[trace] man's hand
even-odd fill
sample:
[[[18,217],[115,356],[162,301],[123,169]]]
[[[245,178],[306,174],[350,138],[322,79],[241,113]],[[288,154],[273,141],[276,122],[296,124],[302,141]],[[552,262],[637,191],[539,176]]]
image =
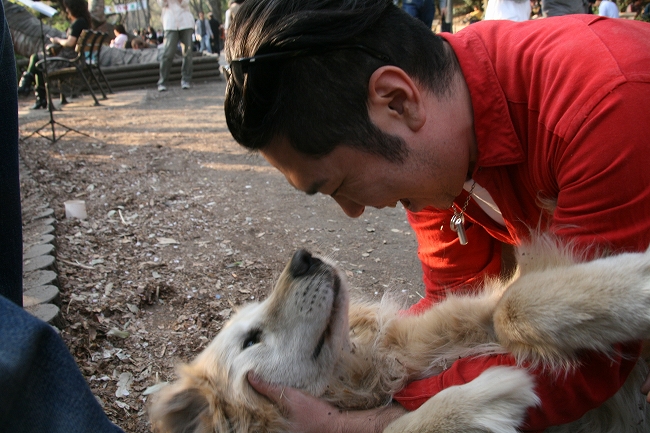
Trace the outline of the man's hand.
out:
[[[309,433],[342,433],[340,422],[341,414],[338,409],[319,399],[295,389],[276,386],[262,381],[254,373],[248,372],[248,381],[256,391],[265,396],[275,404],[290,423],[294,432]]]
[[[390,422],[406,413],[400,405],[394,405],[363,411],[342,411],[324,401],[296,389],[272,385],[263,381],[253,373],[248,372],[248,381],[255,390],[272,401],[291,424],[293,432],[308,433],[345,433],[349,432],[366,433],[374,433],[381,432]]]

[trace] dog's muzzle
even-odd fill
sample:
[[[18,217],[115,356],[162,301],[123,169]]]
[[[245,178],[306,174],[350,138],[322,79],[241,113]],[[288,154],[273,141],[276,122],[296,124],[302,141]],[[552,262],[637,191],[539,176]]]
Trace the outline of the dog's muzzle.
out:
[[[294,253],[290,263],[289,270],[293,278],[296,278],[307,275],[314,272],[323,262],[319,259],[312,256],[308,251],[304,249],[300,249]]]

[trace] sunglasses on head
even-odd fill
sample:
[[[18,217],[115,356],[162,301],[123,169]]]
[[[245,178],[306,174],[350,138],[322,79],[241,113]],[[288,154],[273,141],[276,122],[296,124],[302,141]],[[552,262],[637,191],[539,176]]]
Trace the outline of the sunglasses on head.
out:
[[[223,71],[228,83],[233,83],[240,88],[243,88],[245,77],[251,66],[259,62],[274,61],[304,56],[316,55],[332,51],[345,50],[359,50],[363,52],[387,63],[390,63],[390,58],[386,55],[363,45],[358,44],[356,45],[345,45],[329,47],[317,47],[289,50],[240,58],[233,60],[227,65],[223,67]]]

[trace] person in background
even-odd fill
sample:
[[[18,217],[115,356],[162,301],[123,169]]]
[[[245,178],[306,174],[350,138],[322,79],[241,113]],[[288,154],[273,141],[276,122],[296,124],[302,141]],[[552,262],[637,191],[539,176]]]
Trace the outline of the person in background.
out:
[[[598,9],[598,15],[607,17],[612,18],[619,18],[619,11],[618,7],[614,1],[608,0],[596,0],[595,5]]]
[[[114,29],[114,33],[115,37],[110,41],[110,47],[123,49],[126,48],[126,44],[128,40],[128,35],[125,28],[123,24],[117,24]]]
[[[141,36],[140,36],[133,38],[130,42],[130,48],[138,50],[143,49],[154,48],[158,47],[154,41],[150,41],[145,39]]]
[[[463,23],[472,24],[481,21],[483,18],[483,11],[481,10],[479,5],[474,4],[473,7],[473,11],[465,15],[463,19]]]
[[[174,56],[177,50],[177,46],[180,40],[182,51],[181,82],[181,89],[189,89],[191,85],[193,67],[192,56],[192,39],[194,32],[194,19],[189,9],[190,0],[157,0],[162,9],[162,22],[164,33],[164,45],[162,57],[160,64],[160,70],[158,84],[158,92],[167,91],[167,81],[171,68]]]
[[[149,25],[144,36],[146,41],[155,45],[158,45],[158,38],[157,33],[153,27]]]
[[[402,5],[402,9],[410,15],[418,19],[424,23],[431,30],[433,20],[435,15],[435,6],[433,0],[403,0]]]
[[[198,18],[195,23],[195,35],[196,39],[199,43],[199,52],[205,52],[212,53],[211,42],[214,36],[211,28],[209,20],[205,18],[203,10],[201,11]]]
[[[485,11],[484,20],[507,20],[519,22],[530,19],[531,13],[531,4],[530,0],[488,0],[487,6]]]
[[[211,40],[212,48],[212,53],[219,55],[221,50],[221,25],[220,21],[215,18],[213,13],[209,12],[207,16],[213,36]]]
[[[444,32],[453,33],[452,22],[447,22],[448,2],[451,0],[440,0],[439,5],[441,18],[440,19],[440,31]],[[450,12],[453,19],[453,4]]]
[[[77,41],[83,30],[90,29],[91,18],[88,9],[88,3],[84,0],[64,0],[63,4],[66,11],[67,16],[71,23],[68,29],[66,38],[53,37],[49,40],[56,46],[51,49],[59,51],[55,47],[61,48],[57,56],[71,59],[75,58],[77,54],[75,50]],[[42,53],[32,54],[27,70],[23,75],[19,84],[18,94],[28,94],[32,86],[35,82],[35,90],[36,102],[30,109],[36,109],[47,108],[47,98],[44,79],[41,70],[36,67],[36,63],[42,58]],[[66,62],[48,62],[47,67],[49,72],[58,69],[68,66]]]

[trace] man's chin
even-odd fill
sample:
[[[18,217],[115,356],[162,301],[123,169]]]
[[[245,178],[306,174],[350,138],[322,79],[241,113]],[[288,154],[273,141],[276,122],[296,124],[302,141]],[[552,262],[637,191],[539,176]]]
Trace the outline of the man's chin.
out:
[[[411,212],[418,212],[423,209],[423,206],[419,206],[418,204],[414,203],[407,199],[401,199],[400,202],[404,208]]]

